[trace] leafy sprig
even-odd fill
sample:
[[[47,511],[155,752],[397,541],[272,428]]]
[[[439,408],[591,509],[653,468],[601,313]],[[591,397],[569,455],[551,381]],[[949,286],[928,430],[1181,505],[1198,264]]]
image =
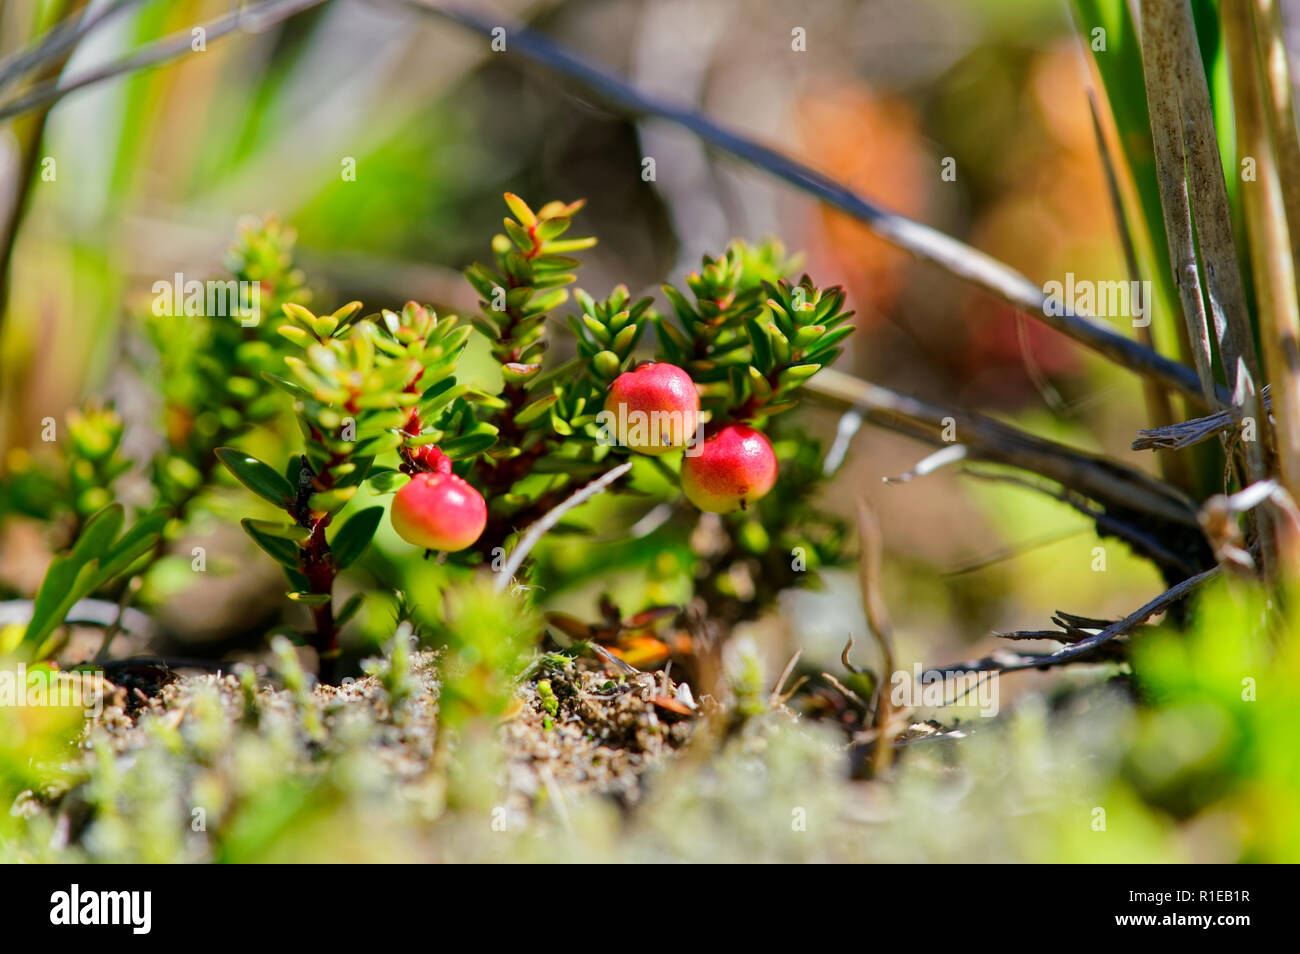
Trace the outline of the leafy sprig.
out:
[[[454,375],[471,329],[412,302],[401,310],[362,318],[360,302],[350,302],[328,315],[318,315],[292,302],[283,307],[287,320],[276,330],[300,352],[283,358],[287,376],[266,373],[267,380],[293,396],[295,414],[304,438],[304,451],[290,458],[284,473],[231,447],[217,451],[219,458],[243,484],[284,511],[288,521],[243,520],[243,526],[256,543],[282,565],[291,584],[290,599],[310,606],[314,622],[313,642],[326,664],[339,656],[338,631],[361,607],[357,597],[333,613],[334,578],[365,551],[383,515],[383,506],[358,510],[330,536],[326,531],[369,477],[388,487],[396,471],[375,465],[376,458],[396,451],[407,474],[424,470],[422,448],[438,443],[449,457],[472,456],[496,438],[492,426],[474,420]]]

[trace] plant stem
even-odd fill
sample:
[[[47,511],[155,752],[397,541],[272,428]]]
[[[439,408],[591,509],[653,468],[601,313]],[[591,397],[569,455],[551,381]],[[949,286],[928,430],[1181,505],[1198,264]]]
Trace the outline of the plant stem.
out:
[[[332,684],[337,681],[340,650],[337,629],[333,615],[332,594],[337,569],[325,532],[333,517],[328,513],[317,513],[307,510],[307,500],[314,491],[330,489],[335,483],[330,466],[343,461],[334,457],[318,476],[311,470],[304,456],[300,480],[299,498],[295,505],[293,516],[301,523],[310,526],[310,535],[307,541],[298,547],[299,570],[309,583],[308,592],[328,597],[325,601],[311,607],[315,630],[313,644],[320,661],[319,677],[322,682]]]

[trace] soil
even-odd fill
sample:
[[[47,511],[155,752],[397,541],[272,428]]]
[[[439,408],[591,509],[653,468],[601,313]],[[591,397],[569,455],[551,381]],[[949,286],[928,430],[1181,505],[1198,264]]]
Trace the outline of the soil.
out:
[[[615,674],[604,670],[599,662],[550,656],[519,684],[516,704],[499,729],[506,753],[508,802],[514,810],[526,810],[544,790],[559,786],[567,792],[605,792],[630,805],[640,799],[640,775],[689,741],[700,708],[664,673]],[[436,738],[438,690],[437,652],[414,653],[411,667],[418,689],[394,717],[379,678],[370,675],[338,686],[316,685],[310,692],[321,713],[320,747],[329,749],[329,734],[361,708],[381,726],[378,753],[399,778],[414,780],[426,774],[433,756]],[[179,729],[190,715],[198,694],[215,688],[225,715],[234,722],[248,716],[244,690],[235,674],[175,671],[151,662],[121,667],[114,682],[107,681],[101,722],[115,751],[124,752],[148,743],[149,731],[142,716],[154,714]],[[266,684],[264,678],[256,691],[256,709],[264,713],[278,709],[288,714],[296,705],[292,692]]]

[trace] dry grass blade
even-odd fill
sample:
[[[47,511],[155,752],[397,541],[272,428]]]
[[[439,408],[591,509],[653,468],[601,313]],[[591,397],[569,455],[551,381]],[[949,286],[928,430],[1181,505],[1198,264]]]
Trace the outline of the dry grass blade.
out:
[[[874,512],[865,500],[859,500],[857,510],[857,524],[861,547],[859,577],[862,601],[868,625],[879,646],[882,658],[881,675],[877,688],[874,728],[881,735],[872,753],[872,773],[878,777],[888,769],[892,756],[892,736],[886,730],[890,723],[892,712],[889,688],[895,668],[892,625],[881,589],[883,549],[879,525]]]
[[[497,593],[503,592],[529,553],[549,530],[555,526],[566,513],[599,494],[621,477],[631,470],[634,461],[628,460],[612,469],[574,493],[549,511],[530,526],[498,574],[494,587]]]
[[[1256,0],[1253,22],[1266,92],[1265,105],[1269,112],[1269,124],[1273,134],[1273,143],[1283,202],[1289,227],[1294,274],[1300,275],[1300,136],[1294,111],[1292,79],[1288,65],[1288,56],[1284,40],[1284,28],[1277,0]]]
[[[1196,251],[1181,129],[1182,117],[1175,77],[1178,52],[1162,20],[1171,14],[1169,0],[1142,0],[1142,58],[1164,224],[1168,238],[1172,271],[1179,294],[1202,392],[1211,407],[1218,407],[1213,368],[1213,355]]]
[[[80,15],[75,10],[66,15],[35,42],[11,54],[0,62],[0,87],[6,86],[20,79],[26,74],[55,62],[62,62],[65,54],[71,51],[88,33],[105,20],[143,2],[143,0],[117,0]],[[77,3],[73,7],[82,8],[85,4]]]
[[[1159,12],[1152,28],[1155,42],[1172,46],[1177,79],[1182,135],[1192,211],[1210,311],[1228,389],[1245,414],[1251,414],[1259,370],[1232,227],[1232,217],[1215,130],[1214,114],[1189,0],[1158,0],[1141,4],[1145,13],[1149,7]]]
[[[1295,262],[1288,218],[1292,227],[1300,227],[1295,217],[1300,211],[1285,204],[1279,167],[1274,152],[1274,143],[1288,138],[1286,130],[1270,129],[1265,100],[1265,91],[1256,54],[1254,25],[1250,0],[1225,0],[1222,9],[1222,23],[1229,59],[1240,152],[1255,161],[1255,181],[1242,182],[1245,223],[1250,242],[1261,343],[1274,395],[1273,431],[1281,483],[1294,498],[1300,490],[1300,328],[1300,302],[1297,298]]]
[[[788,692],[782,692],[790,676],[802,655],[803,650],[799,649],[790,658],[779,676],[769,697],[769,702],[773,707],[784,704],[805,681],[807,677],[801,677]]]
[[[1159,427],[1140,429],[1130,449],[1139,450],[1161,448],[1180,449],[1190,446],[1230,430],[1236,426],[1236,418],[1232,411],[1221,411],[1213,414]],[[1272,410],[1271,385],[1266,385],[1261,391],[1261,402],[1266,413]]]
[[[1260,413],[1257,390],[1258,364],[1232,230],[1231,214],[1215,131],[1214,116],[1189,0],[1141,0],[1142,57],[1159,184],[1173,270],[1203,391],[1208,398],[1217,393],[1208,321],[1213,320],[1215,341],[1236,417],[1254,419],[1262,440],[1242,442],[1246,482],[1255,482],[1267,476],[1263,450],[1269,423]],[[1263,512],[1256,521],[1266,576],[1275,564],[1271,522]],[[1204,293],[1208,296],[1209,316],[1207,320]]]
[[[955,440],[966,446],[968,459],[1003,464],[1026,470],[1054,481],[1111,509],[1139,511],[1152,520],[1188,527],[1196,527],[1195,508],[1185,495],[1162,481],[1102,457],[1037,436],[1000,421],[970,412],[947,409],[901,394],[834,369],[825,369],[807,382],[809,392],[856,407],[872,422],[939,446],[950,446],[952,442],[944,439],[945,432],[955,431]]]
[[[848,699],[858,705],[865,711],[869,709],[868,703],[864,700],[852,689],[845,685],[836,677],[832,674],[824,671],[820,674],[838,691]]]
[[[0,121],[51,106],[69,94],[100,82],[168,62],[193,52],[194,29],[204,29],[207,43],[238,30],[251,31],[263,29],[328,1],[324,0],[263,0],[258,5],[239,9],[196,26],[180,31],[149,45],[118,61],[57,81],[51,80],[41,83],[23,95],[0,106]]]

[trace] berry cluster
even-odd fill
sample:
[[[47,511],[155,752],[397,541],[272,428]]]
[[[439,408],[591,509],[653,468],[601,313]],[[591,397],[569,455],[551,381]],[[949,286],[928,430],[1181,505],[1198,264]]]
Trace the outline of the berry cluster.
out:
[[[577,353],[564,364],[546,362],[550,313],[566,302],[580,261],[572,255],[593,246],[594,238],[563,238],[581,204],[551,202],[536,211],[511,194],[505,233],[492,240],[493,265],[472,265],[465,276],[481,296],[480,314],[471,319],[500,370],[503,387],[490,393],[458,380],[459,363],[471,334],[470,325],[417,304],[366,316],[358,302],[320,316],[297,304],[285,303],[271,363],[259,376],[292,395],[306,446],[278,468],[229,447],[217,455],[244,484],[281,509],[288,521],[244,520],[254,540],[282,564],[293,587],[289,597],[310,607],[316,624],[315,643],[326,659],[338,654],[337,630],[357,609],[351,601],[336,613],[331,600],[334,577],[366,548],[383,508],[363,508],[326,534],[363,484],[380,494],[396,490],[389,516],[398,536],[423,550],[457,554],[465,565],[492,558],[506,542],[568,497],[583,482],[629,454],[645,455],[676,476],[687,499],[701,510],[722,514],[748,509],[777,486],[778,456],[763,431],[769,419],[795,406],[797,388],[837,355],[850,328],[840,289],[818,290],[805,275],[795,285],[780,245],[735,245],[685,278],[692,300],[672,286],[663,286],[674,315],[657,313],[650,298],[634,300],[622,285],[601,301],[576,290],[580,314],[567,317]],[[653,355],[636,354],[645,329],[653,328],[658,346]]]

